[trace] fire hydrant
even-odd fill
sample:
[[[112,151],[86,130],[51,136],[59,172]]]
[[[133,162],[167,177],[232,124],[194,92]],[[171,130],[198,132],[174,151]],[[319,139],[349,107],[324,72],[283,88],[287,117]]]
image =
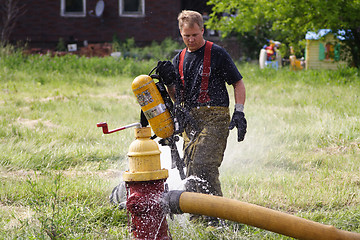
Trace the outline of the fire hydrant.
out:
[[[126,206],[131,216],[131,231],[136,239],[157,239],[166,240],[171,238],[168,234],[168,227],[166,218],[166,214],[163,208],[162,203],[163,196],[165,189],[165,182],[168,177],[168,169],[161,169],[160,156],[160,151],[158,145],[154,140],[150,139],[151,135],[151,128],[146,127],[144,128],[135,128],[135,134],[136,140],[130,144],[128,155],[129,161],[129,170],[123,173],[123,179],[126,183],[128,193]]]

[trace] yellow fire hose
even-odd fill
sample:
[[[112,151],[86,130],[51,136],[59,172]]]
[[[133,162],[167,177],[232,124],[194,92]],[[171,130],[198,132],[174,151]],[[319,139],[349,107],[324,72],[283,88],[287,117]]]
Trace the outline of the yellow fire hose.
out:
[[[322,224],[295,216],[252,204],[216,196],[198,193],[177,191],[172,191],[168,193],[167,199],[170,210],[174,213],[189,213],[221,218],[249,225],[298,239],[311,240],[360,240],[360,234],[337,229],[333,226]]]

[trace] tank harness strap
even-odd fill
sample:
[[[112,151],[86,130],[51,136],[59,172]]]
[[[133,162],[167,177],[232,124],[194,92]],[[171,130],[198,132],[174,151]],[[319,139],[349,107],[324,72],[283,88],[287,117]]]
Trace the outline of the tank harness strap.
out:
[[[204,53],[203,66],[203,70],[201,84],[200,93],[198,98],[198,102],[202,103],[206,103],[210,101],[210,98],[208,94],[208,87],[209,79],[211,71],[211,50],[213,43],[214,42],[206,41]],[[185,47],[180,54],[179,59],[179,72],[183,86],[185,86],[184,79],[183,68],[183,64],[186,51]]]
[[[202,76],[201,87],[199,96],[198,101],[201,103],[205,103],[210,101],[210,98],[208,94],[208,86],[211,69],[210,64],[211,66],[211,50],[213,43],[208,41],[207,40],[205,47],[203,65],[203,71]]]
[[[181,79],[183,85],[184,85],[184,81],[183,66],[184,59],[186,52],[186,48],[184,48],[180,54],[179,65],[179,72]]]

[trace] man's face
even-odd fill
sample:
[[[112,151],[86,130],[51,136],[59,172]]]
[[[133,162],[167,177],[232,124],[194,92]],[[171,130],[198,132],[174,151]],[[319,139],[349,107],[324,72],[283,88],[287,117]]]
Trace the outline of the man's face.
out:
[[[182,38],[189,51],[192,52],[197,50],[203,46],[205,41],[203,38],[204,29],[200,29],[199,25],[197,24],[192,25],[194,26],[189,26],[188,24],[184,24],[181,30],[180,31]]]

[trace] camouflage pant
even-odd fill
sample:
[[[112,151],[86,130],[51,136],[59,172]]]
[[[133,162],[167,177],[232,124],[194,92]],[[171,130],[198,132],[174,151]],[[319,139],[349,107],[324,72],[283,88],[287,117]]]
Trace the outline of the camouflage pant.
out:
[[[221,185],[219,179],[219,168],[222,162],[229,132],[228,128],[230,120],[229,109],[225,107],[202,107],[200,108],[192,109],[191,113],[201,130],[192,142],[189,136],[190,136],[191,129],[189,125],[185,130],[184,139],[184,150],[185,162],[187,169],[187,177],[194,176],[186,183],[186,190],[192,192],[196,192],[215,195],[222,196]]]

